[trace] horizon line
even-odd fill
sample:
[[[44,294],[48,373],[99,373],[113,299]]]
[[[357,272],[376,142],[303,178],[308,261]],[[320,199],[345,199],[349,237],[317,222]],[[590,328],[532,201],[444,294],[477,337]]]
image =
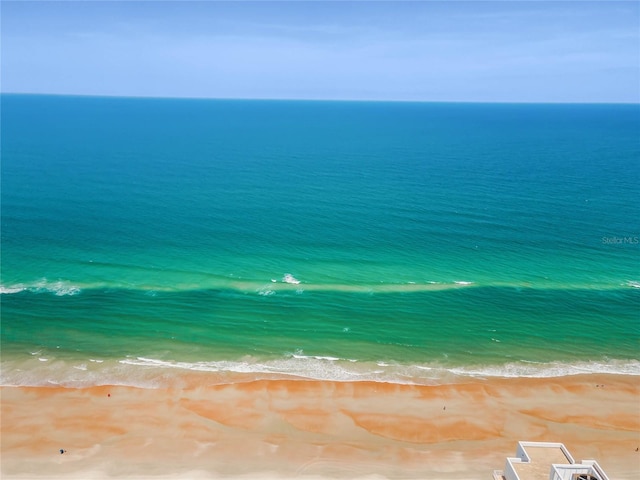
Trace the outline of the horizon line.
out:
[[[508,104],[518,105],[522,104],[531,105],[629,105],[640,106],[640,100],[635,102],[613,101],[539,101],[517,100],[510,101],[500,100],[450,100],[396,99],[324,98],[284,97],[241,97],[175,96],[170,95],[164,96],[157,95],[113,94],[62,93],[34,92],[8,92],[0,91],[0,95],[47,96],[70,97],[109,98],[137,99],[194,100],[237,101],[288,101],[311,102],[335,102],[368,103],[434,103],[467,104]]]

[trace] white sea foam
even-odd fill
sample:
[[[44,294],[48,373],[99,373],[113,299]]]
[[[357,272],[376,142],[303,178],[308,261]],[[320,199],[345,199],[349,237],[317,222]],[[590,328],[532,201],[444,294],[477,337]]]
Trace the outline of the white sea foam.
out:
[[[0,384],[7,386],[32,386],[55,385],[75,387],[99,385],[119,385],[155,388],[169,385],[181,386],[186,378],[183,374],[189,372],[200,372],[211,385],[238,381],[238,375],[247,380],[258,379],[290,378],[344,382],[365,381],[405,384],[432,385],[464,382],[471,378],[481,379],[500,378],[545,378],[569,376],[583,374],[619,374],[640,376],[640,360],[614,360],[568,363],[556,362],[542,363],[521,361],[500,365],[454,367],[444,364],[410,364],[398,363],[387,360],[364,361],[319,355],[307,355],[300,351],[279,358],[263,359],[248,356],[237,360],[217,360],[189,362],[139,356],[106,360],[101,363],[90,361],[65,361],[61,359],[29,356],[27,360],[3,360],[0,371]]]
[[[451,368],[450,371],[458,375],[472,377],[543,378],[559,377],[586,374],[611,374],[640,375],[640,360],[611,360],[609,361],[588,361],[572,363],[554,362],[542,363],[521,361],[498,366],[470,367]]]
[[[26,290],[36,293],[52,293],[58,296],[75,295],[81,292],[80,287],[61,280],[53,282],[49,282],[46,278],[40,280],[31,284],[25,284],[21,283],[7,286],[5,285],[0,285],[0,294],[14,294],[22,292]]]
[[[58,296],[73,295],[80,293],[80,288],[68,282],[60,280],[52,282],[47,280],[48,279],[44,278],[27,286],[26,289],[32,292],[39,293],[52,293]]]
[[[102,282],[87,284],[79,284],[64,280],[50,281],[45,278],[31,283],[0,284],[0,294],[15,294],[25,291],[36,293],[48,293],[60,296],[81,294],[83,290],[107,290],[111,292],[122,290],[138,291],[152,297],[156,296],[161,292],[183,292],[207,290],[231,290],[264,295],[272,295],[268,292],[291,291],[300,294],[306,291],[323,291],[372,294],[422,292],[466,288],[479,288],[485,286],[511,288],[574,290],[613,290],[627,287],[640,289],[640,281],[632,280],[617,281],[609,284],[561,284],[551,285],[547,282],[538,284],[528,282],[526,284],[494,282],[490,284],[483,284],[472,281],[458,280],[451,282],[440,282],[436,281],[389,283],[382,281],[374,284],[342,283],[317,283],[305,281],[303,290],[301,281],[288,272],[279,281],[272,277],[266,286],[263,281],[246,280],[242,281],[232,281],[216,279],[209,283],[201,282],[194,284],[153,284],[143,285]]]
[[[297,279],[292,275],[288,273],[284,275],[282,281],[285,283],[292,284],[296,284],[294,285],[300,284],[300,281]]]
[[[218,373],[239,373],[252,374],[267,378],[286,376],[291,377],[317,380],[338,381],[356,381],[361,380],[388,381],[375,371],[370,369],[370,365],[360,364],[358,368],[346,368],[348,364],[354,363],[334,357],[312,356],[293,354],[284,358],[261,361],[254,359],[248,359],[236,361],[182,362],[168,361],[143,357],[132,358],[121,360],[121,364],[168,369],[174,369]]]
[[[318,360],[337,361],[341,360],[341,359],[337,357],[325,356],[308,356],[300,354],[293,354],[291,355],[293,358],[302,359],[306,359],[313,358]]]
[[[284,358],[260,361],[252,357],[237,361],[180,362],[140,357],[121,360],[122,364],[148,367],[222,373],[226,372],[268,375],[282,375],[308,379],[334,381],[375,381],[406,384],[427,384],[456,383],[466,378],[490,378],[494,377],[511,378],[545,378],[569,376],[581,374],[619,374],[640,376],[640,360],[614,360],[598,362],[583,362],[571,363],[553,362],[547,363],[515,362],[503,365],[492,365],[477,367],[453,367],[437,364],[404,364],[385,361],[367,362],[328,356],[305,355],[297,351]]]
[[[7,286],[0,285],[0,294],[13,294],[21,292],[27,289],[28,288],[24,286],[21,284],[17,284],[19,285]]]

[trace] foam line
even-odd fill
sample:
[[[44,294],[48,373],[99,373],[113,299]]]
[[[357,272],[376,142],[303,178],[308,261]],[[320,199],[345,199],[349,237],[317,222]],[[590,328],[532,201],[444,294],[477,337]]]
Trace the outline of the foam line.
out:
[[[606,284],[549,284],[495,282],[485,283],[458,280],[451,282],[423,282],[359,284],[321,283],[307,283],[293,278],[281,281],[268,280],[264,281],[241,281],[233,280],[214,282],[210,284],[165,286],[159,285],[134,285],[113,283],[84,284],[62,280],[49,282],[45,279],[30,283],[20,283],[0,285],[0,294],[19,294],[24,292],[53,294],[59,296],[76,295],[86,291],[108,290],[117,291],[137,291],[155,295],[160,292],[173,293],[215,290],[226,290],[265,296],[270,296],[280,293],[332,292],[374,294],[423,292],[475,288],[504,288],[542,290],[556,290],[575,291],[584,290],[605,291],[633,289],[640,289],[640,282],[627,280]]]
[[[0,384],[7,386],[32,386],[57,385],[73,387],[103,385],[123,385],[153,388],[180,384],[184,379],[197,374],[202,381],[213,384],[237,380],[239,374],[244,379],[266,379],[289,378],[345,382],[368,381],[398,384],[432,385],[464,382],[471,378],[547,378],[589,374],[608,374],[640,376],[640,361],[607,359],[571,363],[555,362],[540,363],[520,361],[499,365],[473,366],[451,366],[440,364],[404,364],[385,361],[359,361],[334,357],[312,356],[298,353],[275,359],[244,358],[240,360],[222,360],[189,362],[146,357],[132,357],[95,361],[91,359],[64,360],[51,357],[31,356],[29,360],[3,360],[0,380]]]

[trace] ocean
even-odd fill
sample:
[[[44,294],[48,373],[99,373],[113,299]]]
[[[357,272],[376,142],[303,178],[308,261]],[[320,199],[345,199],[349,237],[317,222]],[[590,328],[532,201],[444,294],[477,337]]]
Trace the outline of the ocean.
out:
[[[1,385],[132,385],[150,388],[181,383],[191,375],[210,384],[254,378],[292,378],[430,384],[462,381],[469,377],[546,377],[598,372],[640,375],[640,107],[636,105],[420,103],[119,98],[4,94],[1,98]]]

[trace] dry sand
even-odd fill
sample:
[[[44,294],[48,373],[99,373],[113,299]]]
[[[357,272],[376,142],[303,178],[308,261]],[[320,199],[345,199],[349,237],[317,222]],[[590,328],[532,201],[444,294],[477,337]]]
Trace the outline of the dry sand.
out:
[[[367,382],[355,383],[291,380],[262,380],[180,389],[146,389],[104,386],[78,389],[38,387],[3,387],[1,391],[1,479],[37,479],[176,478],[185,479],[234,478],[252,479],[297,477],[312,478],[359,478],[490,479],[493,469],[503,469],[505,457],[514,455],[517,440],[563,442],[577,460],[596,458],[612,480],[638,480],[640,474],[640,385],[637,376],[586,375],[548,379],[505,379],[475,380],[460,385],[414,386]]]

